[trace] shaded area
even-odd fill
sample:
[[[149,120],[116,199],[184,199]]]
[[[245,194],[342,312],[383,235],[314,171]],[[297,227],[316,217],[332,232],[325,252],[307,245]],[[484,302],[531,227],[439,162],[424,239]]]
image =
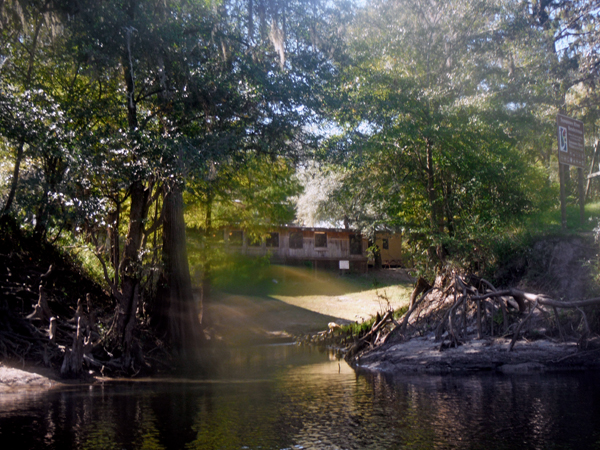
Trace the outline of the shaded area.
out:
[[[330,322],[341,324],[364,320],[386,310],[389,301],[395,308],[406,304],[410,293],[410,277],[401,269],[384,270],[365,275],[341,276],[335,273],[323,272],[315,273],[305,268],[274,266],[268,269],[268,278],[263,274],[264,279],[254,283],[250,282],[244,295],[243,280],[238,279],[230,288],[215,292],[212,301],[205,305],[206,322],[209,327],[208,332],[217,339],[232,343],[260,342],[270,338],[288,339],[292,336],[326,330]]]
[[[329,322],[341,321],[339,317],[322,314],[288,304],[282,301],[266,297],[262,297],[220,294],[207,308],[207,312],[211,318],[208,332],[214,335],[217,340],[236,345],[263,342],[278,338],[289,341],[292,336],[303,333],[314,332],[326,329]]]
[[[112,302],[110,297],[70,258],[51,245],[40,241],[19,231],[13,222],[0,223],[0,360],[18,362],[20,367],[33,363],[58,371],[64,359],[65,349],[73,346],[73,337],[77,328],[76,316],[82,312],[79,306],[85,304],[89,311],[98,321],[91,324],[97,337],[96,327],[100,324],[104,327],[112,318]],[[55,327],[52,328],[53,318]]]

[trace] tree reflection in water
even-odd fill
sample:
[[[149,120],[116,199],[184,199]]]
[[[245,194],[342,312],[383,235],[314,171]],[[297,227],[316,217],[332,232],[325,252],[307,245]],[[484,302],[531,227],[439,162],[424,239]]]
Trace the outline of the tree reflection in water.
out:
[[[267,346],[230,352],[229,363],[218,369],[219,376],[200,380],[152,380],[120,381],[85,387],[72,387],[41,394],[29,392],[0,395],[0,443],[19,442],[19,448],[136,449],[318,449],[531,448],[591,448],[600,438],[596,425],[600,422],[600,392],[595,383],[596,373],[513,376],[486,375],[468,376],[408,376],[358,375],[345,364],[315,350],[290,346]]]

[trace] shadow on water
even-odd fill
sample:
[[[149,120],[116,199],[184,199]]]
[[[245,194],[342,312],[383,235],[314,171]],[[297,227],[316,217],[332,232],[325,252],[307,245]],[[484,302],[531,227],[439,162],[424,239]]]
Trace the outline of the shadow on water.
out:
[[[216,374],[209,378],[124,381],[56,390],[43,394],[3,395],[0,401],[0,442],[19,442],[18,448],[137,449],[407,449],[450,448],[486,449],[543,448],[570,449],[597,448],[600,441],[600,389],[596,382],[598,373],[552,374],[525,376],[390,376],[359,374],[331,355],[314,349],[289,345],[271,345],[233,349]]]

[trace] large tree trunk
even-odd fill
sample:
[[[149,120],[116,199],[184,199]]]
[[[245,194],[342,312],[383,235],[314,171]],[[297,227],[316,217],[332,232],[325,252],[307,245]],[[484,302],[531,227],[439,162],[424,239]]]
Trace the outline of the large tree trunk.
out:
[[[117,331],[123,351],[123,366],[127,369],[131,366],[132,358],[133,332],[140,295],[141,268],[140,253],[144,232],[144,223],[147,218],[148,210],[148,199],[151,189],[146,189],[143,181],[138,178],[132,182],[130,189],[131,200],[128,232],[123,251],[123,258],[119,267],[121,282],[120,294],[117,316]],[[133,56],[131,52],[131,29],[126,29],[126,35],[127,45],[126,52],[123,56],[123,72],[127,95],[127,101],[126,105],[129,130],[134,133],[138,129],[137,112],[137,104],[135,100],[135,82],[133,72]],[[133,9],[128,12],[133,21]],[[129,6],[133,7],[134,1]]]
[[[165,194],[164,205],[163,251],[164,274],[161,288],[159,292],[159,300],[163,305],[163,310],[167,310],[167,335],[175,355],[181,361],[187,363],[199,363],[199,350],[202,337],[198,311],[193,295],[187,255],[185,226],[183,212],[183,199],[181,185],[175,185]]]

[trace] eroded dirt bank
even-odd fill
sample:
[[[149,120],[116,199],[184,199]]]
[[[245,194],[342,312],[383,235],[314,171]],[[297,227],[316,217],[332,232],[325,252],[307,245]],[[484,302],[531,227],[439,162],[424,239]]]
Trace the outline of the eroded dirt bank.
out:
[[[599,310],[600,298],[592,267],[597,258],[597,245],[590,236],[572,236],[560,238],[550,238],[536,242],[527,258],[516,258],[498,274],[497,280],[507,279],[511,285],[498,288],[482,278],[453,270],[440,276],[416,302],[402,319],[376,324],[377,334],[365,337],[348,352],[347,361],[357,369],[390,373],[401,372],[433,373],[438,374],[460,372],[493,371],[508,373],[519,373],[600,368]],[[511,272],[519,276],[506,276]]]

